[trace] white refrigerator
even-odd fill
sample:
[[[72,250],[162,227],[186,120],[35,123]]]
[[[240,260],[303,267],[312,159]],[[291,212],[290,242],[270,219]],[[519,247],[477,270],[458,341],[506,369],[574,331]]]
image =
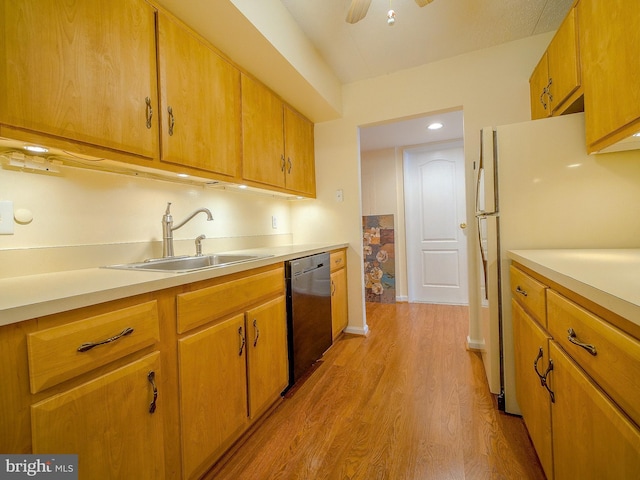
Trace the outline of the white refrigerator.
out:
[[[480,261],[480,277],[475,283],[478,290],[480,321],[484,342],[482,354],[490,389],[498,398],[500,407],[509,413],[520,414],[515,393],[515,376],[509,281],[509,261],[506,255],[512,249],[579,248],[639,248],[640,242],[640,150],[587,156],[585,144],[584,115],[581,113],[483,129],[481,133],[481,150],[476,166],[476,215],[478,230],[477,248]]]

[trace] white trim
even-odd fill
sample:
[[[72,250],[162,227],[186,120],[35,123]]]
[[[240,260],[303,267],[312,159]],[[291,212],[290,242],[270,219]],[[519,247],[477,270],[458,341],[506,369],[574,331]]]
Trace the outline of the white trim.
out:
[[[485,343],[484,339],[480,340],[472,340],[468,335],[467,337],[467,349],[469,350],[484,351],[485,349]]]
[[[400,296],[396,296],[396,302],[399,302],[404,303],[408,302],[408,296],[406,295],[398,295]]]
[[[345,333],[366,336],[368,335],[369,331],[368,325],[363,326],[365,327],[357,327],[347,326],[344,330]]]

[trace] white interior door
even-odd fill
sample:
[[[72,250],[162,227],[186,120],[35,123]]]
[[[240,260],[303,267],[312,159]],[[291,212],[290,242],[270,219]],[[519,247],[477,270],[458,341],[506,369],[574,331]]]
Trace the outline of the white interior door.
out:
[[[464,161],[464,155],[461,141],[447,146],[417,148],[405,151],[404,158],[405,182],[405,208],[406,216],[408,293],[410,302],[419,302],[449,304],[468,304],[468,286]]]

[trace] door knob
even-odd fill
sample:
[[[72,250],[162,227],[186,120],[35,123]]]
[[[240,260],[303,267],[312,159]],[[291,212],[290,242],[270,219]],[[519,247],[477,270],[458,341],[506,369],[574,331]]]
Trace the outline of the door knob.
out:
[[[466,229],[467,225],[466,223],[461,223],[460,226],[461,229]]]

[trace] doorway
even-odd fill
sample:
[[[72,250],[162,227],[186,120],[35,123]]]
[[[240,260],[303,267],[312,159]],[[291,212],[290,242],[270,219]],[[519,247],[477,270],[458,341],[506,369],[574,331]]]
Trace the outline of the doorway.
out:
[[[464,156],[462,140],[450,143],[429,145],[404,150],[406,237],[408,292],[409,302],[464,305],[468,304],[467,253]]]
[[[414,222],[405,210],[406,206],[405,181],[408,177],[404,170],[404,162],[405,152],[424,150],[437,146],[442,146],[457,141],[461,150],[463,131],[463,113],[461,109],[457,109],[397,120],[374,125],[360,127],[360,142],[362,201],[362,215],[394,215],[396,236],[395,241],[395,284],[397,301],[426,301],[409,297],[409,270],[414,268],[415,262],[408,262],[407,248],[411,241],[406,237],[409,232],[408,224]],[[456,173],[461,173],[452,177],[458,186],[462,198],[456,202],[464,209],[466,204],[465,197],[464,155],[462,155],[462,166],[456,168]],[[457,262],[457,282],[468,292],[466,259],[460,257]],[[464,295],[464,299],[426,300],[435,303],[468,304],[468,299]],[[426,126],[436,121],[443,123],[445,128],[435,131],[428,130]],[[455,214],[454,224],[459,226],[466,218],[463,211]]]

